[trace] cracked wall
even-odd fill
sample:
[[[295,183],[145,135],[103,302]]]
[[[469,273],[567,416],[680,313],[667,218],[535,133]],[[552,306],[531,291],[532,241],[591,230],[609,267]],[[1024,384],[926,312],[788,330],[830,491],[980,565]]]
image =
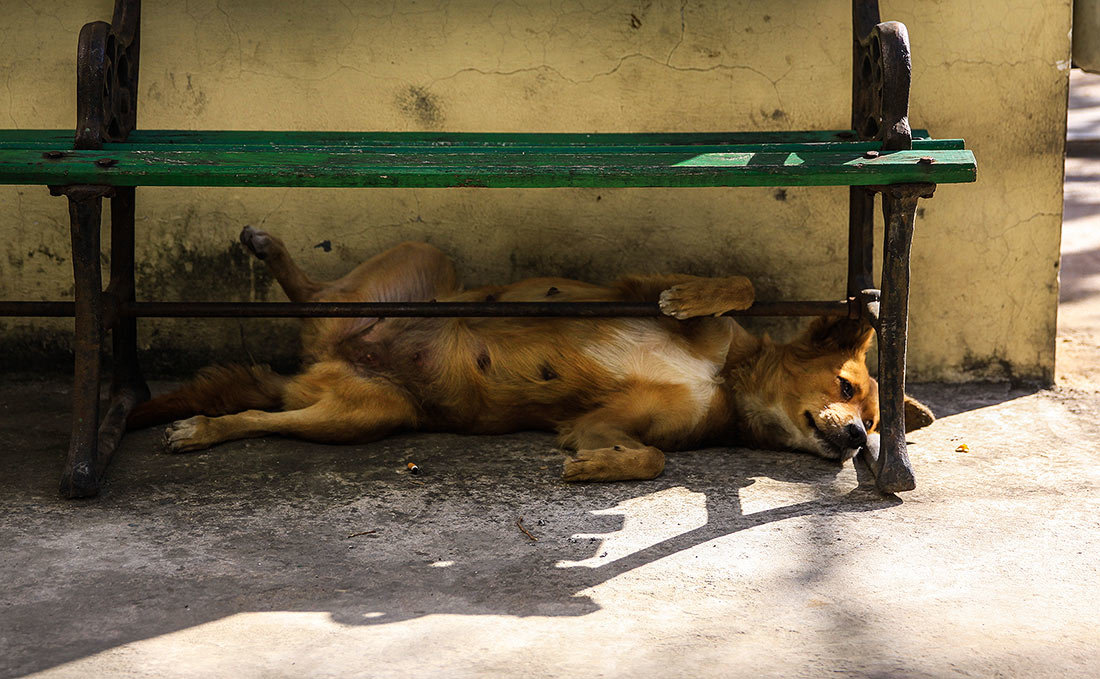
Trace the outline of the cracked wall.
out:
[[[847,127],[850,92],[850,8],[842,0],[808,2],[511,1],[271,2],[191,0],[144,3],[138,124],[146,128],[512,131],[662,131],[775,130]],[[743,272],[756,279],[761,299],[828,298],[844,294],[847,189],[464,190],[142,189],[138,189],[139,296],[163,299],[282,299],[263,271],[233,248],[239,228],[247,223],[280,233],[307,270],[334,277],[372,253],[405,239],[425,239],[454,254],[470,284],[557,273],[601,281],[629,271]],[[964,137],[979,159],[979,183],[939,187],[935,199],[922,203],[914,248],[910,362],[913,379],[1051,380],[1053,366],[1070,12],[1069,0],[947,1],[882,2],[883,17],[906,22],[912,39],[914,71],[911,121],[941,137]],[[0,44],[0,126],[71,129],[75,118],[75,44],[82,23],[111,17],[107,0],[59,0],[51,3],[5,2],[6,37]],[[40,187],[0,187],[0,299],[55,299],[72,297],[66,207]],[[186,371],[207,360],[287,360],[294,350],[292,321],[149,320],[141,322],[143,347],[158,371]],[[0,364],[25,367],[33,359],[57,367],[68,343],[65,321],[5,320]],[[791,322],[771,322],[776,333],[790,330]]]

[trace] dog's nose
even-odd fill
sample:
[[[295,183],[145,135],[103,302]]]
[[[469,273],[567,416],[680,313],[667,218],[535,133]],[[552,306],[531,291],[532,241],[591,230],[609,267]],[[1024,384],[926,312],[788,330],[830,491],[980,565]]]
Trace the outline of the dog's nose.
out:
[[[854,423],[850,423],[844,428],[849,440],[849,447],[854,449],[863,447],[867,441],[867,435],[865,429],[860,424]]]

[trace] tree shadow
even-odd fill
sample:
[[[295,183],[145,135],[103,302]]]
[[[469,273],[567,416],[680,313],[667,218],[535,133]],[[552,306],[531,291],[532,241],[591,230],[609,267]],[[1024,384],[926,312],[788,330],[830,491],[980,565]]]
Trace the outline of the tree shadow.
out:
[[[230,443],[207,453],[173,456],[157,452],[157,432],[141,432],[126,439],[103,497],[86,503],[56,500],[54,482],[65,440],[63,421],[48,420],[4,444],[0,459],[19,471],[2,482],[5,531],[0,532],[6,582],[4,656],[0,677],[22,676],[138,640],[168,634],[240,613],[270,611],[327,612],[335,622],[347,625],[381,625],[433,614],[579,616],[601,609],[584,591],[659,560],[751,528],[798,517],[816,517],[827,523],[836,515],[885,509],[901,502],[878,495],[866,470],[859,470],[857,488],[839,465],[804,455],[733,449],[711,449],[671,454],[665,475],[650,482],[571,485],[559,481],[560,459],[549,436],[536,434],[493,437],[403,436],[364,446],[326,446],[275,439]],[[780,505],[745,513],[741,492],[761,479],[797,490]],[[33,396],[2,415],[20,422],[44,403]],[[402,471],[411,459],[425,471],[418,477]]]

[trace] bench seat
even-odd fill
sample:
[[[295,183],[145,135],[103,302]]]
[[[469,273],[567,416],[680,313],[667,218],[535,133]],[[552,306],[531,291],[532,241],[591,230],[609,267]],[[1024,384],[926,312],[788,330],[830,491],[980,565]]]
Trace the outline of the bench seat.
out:
[[[863,186],[903,183],[955,183],[975,181],[976,159],[958,139],[914,138],[912,151],[881,151],[881,142],[845,140],[856,137],[853,131],[741,133],[573,134],[287,132],[135,130],[125,143],[105,143],[101,150],[72,150],[72,132],[60,130],[0,130],[0,184],[87,184],[111,186],[362,187],[426,188],[469,187],[505,188],[610,187]]]

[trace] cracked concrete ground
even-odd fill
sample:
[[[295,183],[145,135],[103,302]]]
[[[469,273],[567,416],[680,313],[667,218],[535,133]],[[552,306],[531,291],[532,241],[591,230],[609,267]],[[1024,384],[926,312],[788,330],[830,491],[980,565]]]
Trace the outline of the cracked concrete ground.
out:
[[[321,446],[271,438],[231,443],[205,453],[172,456],[161,452],[156,430],[131,434],[118,454],[102,497],[82,502],[59,501],[55,489],[67,433],[67,388],[63,378],[0,383],[0,578],[0,677],[170,677],[685,676],[819,677],[1100,676],[1100,360],[1100,183],[1100,161],[1073,159],[1068,163],[1058,386],[1048,391],[1002,385],[916,385],[912,390],[940,415],[936,424],[909,436],[920,487],[898,498],[877,496],[860,470],[794,454],[718,449],[671,454],[665,475],[652,482],[574,486],[558,481],[560,459],[549,436],[532,434],[496,437],[404,436],[364,446]],[[1076,89],[1077,107],[1100,101],[1100,86]],[[408,460],[420,464],[421,476],[405,471]]]

